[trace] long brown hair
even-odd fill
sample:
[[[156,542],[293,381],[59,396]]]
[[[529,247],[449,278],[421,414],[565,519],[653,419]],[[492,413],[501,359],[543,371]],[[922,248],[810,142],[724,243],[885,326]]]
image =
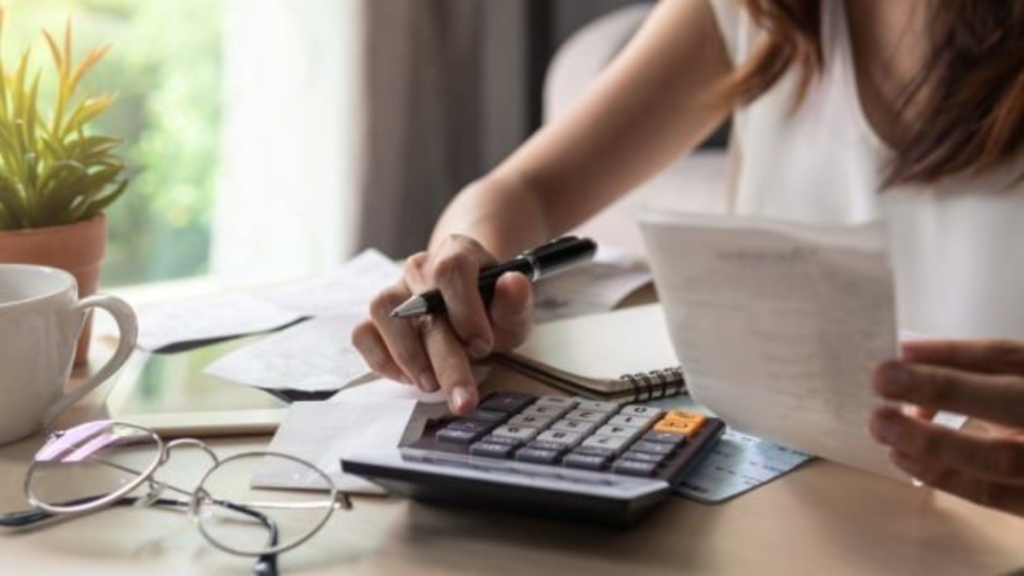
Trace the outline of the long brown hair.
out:
[[[896,146],[885,184],[920,182],[927,183],[958,174],[972,175],[1008,165],[1014,182],[1024,177],[1024,0],[940,0],[932,11],[928,55],[920,75],[909,84],[897,105],[897,114],[904,114],[909,103],[921,98],[918,118],[927,120],[912,122],[907,133]],[[772,87],[792,66],[797,69],[799,84],[796,106],[824,64],[821,33],[821,0],[743,0],[744,6],[765,36],[753,55],[734,72],[725,89],[728,97],[747,104]]]

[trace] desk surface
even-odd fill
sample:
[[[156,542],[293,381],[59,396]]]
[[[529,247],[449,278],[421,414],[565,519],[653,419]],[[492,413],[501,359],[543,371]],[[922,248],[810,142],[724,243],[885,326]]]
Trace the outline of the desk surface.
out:
[[[621,574],[891,574],[1020,574],[1024,563],[1024,519],[987,510],[949,496],[871,476],[828,462],[813,462],[792,474],[724,505],[703,505],[675,498],[635,530],[625,531],[429,506],[394,498],[356,497],[353,512],[339,512],[313,540],[280,558],[283,574],[403,575],[407,574],[490,575],[584,574],[590,576]],[[226,555],[206,543],[184,514],[155,510],[117,509],[67,521],[45,529],[22,532],[0,531],[0,574],[160,575],[249,575],[250,561]],[[39,436],[0,449],[0,510],[23,509],[22,483],[27,461],[43,440]],[[270,438],[254,437],[212,441],[223,454],[264,447]],[[531,382],[512,372],[496,367],[490,385],[513,388],[531,387]],[[64,416],[64,424],[85,418],[101,399],[102,392]],[[181,455],[173,464],[186,471],[206,463]]]

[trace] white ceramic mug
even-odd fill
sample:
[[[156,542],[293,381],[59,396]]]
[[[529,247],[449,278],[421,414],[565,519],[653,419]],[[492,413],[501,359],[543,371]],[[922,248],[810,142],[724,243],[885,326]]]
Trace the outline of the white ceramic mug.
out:
[[[121,299],[107,295],[95,295],[79,300],[75,278],[64,271],[48,267],[14,264],[0,264],[0,445],[31,435],[54,420],[57,415],[98,386],[116,372],[132,353],[137,337],[137,322],[131,307]],[[76,344],[90,308],[104,308],[114,317],[120,332],[120,341],[116,351],[108,362],[90,378],[72,391],[64,393],[71,372]]]

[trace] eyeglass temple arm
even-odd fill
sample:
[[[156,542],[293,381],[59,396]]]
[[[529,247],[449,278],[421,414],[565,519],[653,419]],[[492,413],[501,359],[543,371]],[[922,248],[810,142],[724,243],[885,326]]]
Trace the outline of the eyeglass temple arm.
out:
[[[44,521],[59,517],[68,517],[68,515],[50,513],[38,507],[34,507],[26,510],[12,512],[0,515],[0,526],[16,528],[28,527]],[[159,498],[150,502],[152,505],[170,507],[184,508],[188,506],[188,502],[164,498]],[[58,506],[74,506],[87,503],[96,500],[100,496],[90,496],[59,503]],[[113,506],[131,506],[143,499],[134,497],[126,497],[110,504]],[[84,515],[95,511],[90,511],[77,514]]]

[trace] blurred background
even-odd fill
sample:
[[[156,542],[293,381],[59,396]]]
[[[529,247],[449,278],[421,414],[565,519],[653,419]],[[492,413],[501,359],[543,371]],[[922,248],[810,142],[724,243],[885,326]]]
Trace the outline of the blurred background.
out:
[[[117,93],[119,101],[98,125],[103,132],[122,137],[133,181],[126,195],[109,211],[110,235],[103,281],[105,288],[215,279],[221,285],[266,284],[312,275],[336,266],[363,247],[374,246],[397,258],[422,248],[439,211],[461,187],[496,164],[578,92],[623,45],[650,7],[620,0],[7,0],[3,46],[5,60],[31,45],[35,65],[49,64],[40,28],[59,33],[69,17],[76,32],[76,54],[109,42],[114,47],[89,80],[89,90]],[[602,16],[620,23],[605,30],[563,68],[561,86],[547,77],[560,48],[571,38],[597,34],[580,30]]]

